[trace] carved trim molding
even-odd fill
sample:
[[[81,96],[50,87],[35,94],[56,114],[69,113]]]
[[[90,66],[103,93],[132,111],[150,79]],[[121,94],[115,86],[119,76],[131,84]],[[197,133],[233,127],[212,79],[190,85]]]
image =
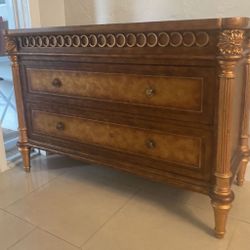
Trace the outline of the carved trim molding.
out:
[[[30,48],[37,47],[41,48],[56,47],[81,47],[85,48],[88,47],[92,48],[97,47],[102,48],[106,47],[111,48],[116,47],[120,48],[127,47],[131,48],[134,47],[170,47],[204,47],[208,45],[210,39],[208,33],[203,31],[197,32],[192,32],[189,31],[185,32],[161,32],[157,33],[153,32],[147,33],[137,33],[97,34],[76,34],[50,35],[24,36],[18,37],[18,43],[21,48]]]
[[[242,55],[243,51],[244,31],[242,30],[225,30],[220,33],[220,35],[218,45],[217,44],[220,54],[223,56],[234,56],[238,57]]]

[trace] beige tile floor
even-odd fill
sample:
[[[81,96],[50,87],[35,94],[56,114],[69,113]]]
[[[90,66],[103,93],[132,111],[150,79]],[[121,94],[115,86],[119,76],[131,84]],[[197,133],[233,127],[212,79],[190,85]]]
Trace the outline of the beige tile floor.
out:
[[[250,250],[250,182],[246,182],[243,188],[235,187],[236,199],[229,219],[227,236],[222,240],[213,238],[213,214],[208,197],[152,182],[118,171],[103,167],[89,165],[63,157],[54,155],[47,158],[40,156],[32,160],[32,170],[30,174],[25,174],[20,166],[0,174],[0,250],[10,249],[15,250],[72,250],[76,249],[89,250],[180,250],[184,249],[193,250],[239,250]]]

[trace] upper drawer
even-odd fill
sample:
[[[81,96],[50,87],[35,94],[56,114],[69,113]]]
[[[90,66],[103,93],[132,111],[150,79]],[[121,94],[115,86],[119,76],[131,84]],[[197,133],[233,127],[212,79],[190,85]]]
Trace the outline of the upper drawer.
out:
[[[144,75],[117,73],[102,73],[66,70],[56,70],[27,68],[27,72],[29,88],[31,92],[48,93],[52,94],[76,97],[82,97],[126,103],[130,103],[138,105],[150,106],[178,110],[198,112],[202,112],[203,104],[203,100],[204,82],[203,78],[199,77],[165,76]]]
[[[24,96],[27,102],[38,102],[55,103],[59,105],[65,104],[80,109],[86,108],[102,112],[118,113],[128,118],[148,120],[158,123],[168,123],[170,120],[179,123],[184,121],[187,122],[187,126],[192,126],[209,125],[213,124],[214,114],[214,109],[216,98],[216,88],[215,69],[212,67],[207,67],[152,65],[147,65],[87,63],[72,63],[40,61],[42,62],[23,61],[21,67],[21,78]]]

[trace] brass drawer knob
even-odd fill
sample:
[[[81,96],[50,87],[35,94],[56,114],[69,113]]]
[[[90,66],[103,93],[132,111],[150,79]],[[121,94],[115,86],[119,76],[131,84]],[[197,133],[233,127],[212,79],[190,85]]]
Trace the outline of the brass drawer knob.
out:
[[[156,92],[154,88],[150,87],[148,87],[145,91],[146,96],[150,97],[154,96]]]
[[[150,149],[154,149],[156,146],[156,144],[154,140],[150,139],[148,139],[148,141],[147,139],[145,143],[147,148]]]
[[[56,125],[56,129],[60,131],[63,131],[65,128],[65,126],[63,122],[58,122]]]
[[[62,83],[60,79],[56,78],[52,81],[52,85],[57,88],[60,88],[62,85]]]

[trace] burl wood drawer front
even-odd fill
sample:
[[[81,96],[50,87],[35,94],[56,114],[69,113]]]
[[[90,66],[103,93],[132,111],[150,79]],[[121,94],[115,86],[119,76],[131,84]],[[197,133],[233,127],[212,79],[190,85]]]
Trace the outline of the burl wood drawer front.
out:
[[[59,114],[55,114],[37,110],[32,110],[32,129],[34,134],[44,134],[52,137],[56,137],[67,140],[80,142],[81,143],[90,144],[122,151],[137,154],[155,159],[169,162],[193,168],[199,168],[201,160],[201,138],[197,137],[172,134],[158,132],[115,124],[103,122],[65,115]]]
[[[41,69],[27,68],[27,72],[29,88],[31,92],[56,94],[59,95],[83,97],[126,103],[132,103],[140,105],[155,106],[187,111],[202,112],[203,94],[203,79],[198,77],[184,77],[143,75],[114,73],[100,73],[66,70],[57,70]]]

